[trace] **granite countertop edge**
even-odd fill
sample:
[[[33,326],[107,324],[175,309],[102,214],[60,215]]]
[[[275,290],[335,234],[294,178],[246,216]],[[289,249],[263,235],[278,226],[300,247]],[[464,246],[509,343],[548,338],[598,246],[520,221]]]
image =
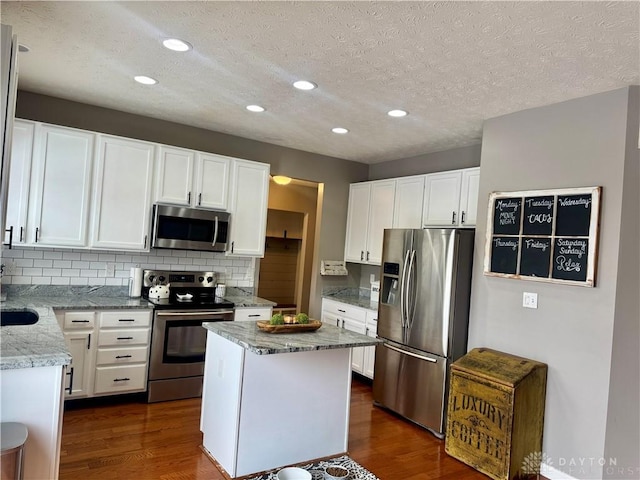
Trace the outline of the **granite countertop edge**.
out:
[[[264,332],[259,329],[254,321],[243,321],[241,322],[211,322],[203,323],[204,328],[228,340],[257,355],[263,355],[346,348],[370,346],[382,342],[379,339],[353,332],[324,323],[318,330],[311,332],[277,334]]]
[[[344,294],[336,293],[338,294],[323,294],[322,298],[355,306],[376,312],[378,311],[378,302],[371,301],[369,297]]]
[[[39,316],[38,322],[33,325],[0,327],[0,371],[5,370],[64,365],[70,365],[71,355],[65,343],[62,331],[56,319],[54,310],[79,310],[152,309],[153,305],[143,298],[132,298],[124,296],[62,295],[15,295],[0,304],[0,311],[23,310],[35,310]],[[249,294],[228,295],[226,299],[233,302],[237,308],[275,306],[274,302]]]

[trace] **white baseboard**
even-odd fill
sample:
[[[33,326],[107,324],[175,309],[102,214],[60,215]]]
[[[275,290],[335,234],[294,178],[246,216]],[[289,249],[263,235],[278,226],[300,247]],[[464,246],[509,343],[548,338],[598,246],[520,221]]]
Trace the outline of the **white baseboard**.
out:
[[[545,463],[541,463],[540,474],[549,479],[550,480],[580,480],[575,477],[573,477]]]

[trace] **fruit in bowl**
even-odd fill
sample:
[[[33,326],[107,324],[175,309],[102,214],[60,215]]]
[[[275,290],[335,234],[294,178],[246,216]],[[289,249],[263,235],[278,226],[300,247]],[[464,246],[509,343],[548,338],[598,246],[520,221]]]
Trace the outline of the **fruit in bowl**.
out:
[[[285,323],[283,314],[278,313],[276,314],[275,314],[271,317],[270,322],[271,325],[282,325]]]

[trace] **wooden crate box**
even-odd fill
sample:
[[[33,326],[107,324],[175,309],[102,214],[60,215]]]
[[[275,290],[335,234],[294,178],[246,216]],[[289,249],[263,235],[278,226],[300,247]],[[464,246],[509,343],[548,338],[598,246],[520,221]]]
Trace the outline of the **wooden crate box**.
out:
[[[510,480],[520,478],[535,477],[539,471],[542,452],[542,442],[547,368],[546,364],[485,348],[475,348],[452,364],[450,379],[445,449],[448,454],[496,480]]]

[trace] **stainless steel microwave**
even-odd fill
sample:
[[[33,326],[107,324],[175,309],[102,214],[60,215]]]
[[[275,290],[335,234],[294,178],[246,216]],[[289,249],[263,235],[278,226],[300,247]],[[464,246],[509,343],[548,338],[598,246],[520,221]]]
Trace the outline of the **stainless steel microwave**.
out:
[[[152,239],[151,247],[158,248],[192,250],[220,252],[226,251],[228,239],[230,222],[230,214],[226,212],[196,209],[192,208],[155,204],[153,208]]]

